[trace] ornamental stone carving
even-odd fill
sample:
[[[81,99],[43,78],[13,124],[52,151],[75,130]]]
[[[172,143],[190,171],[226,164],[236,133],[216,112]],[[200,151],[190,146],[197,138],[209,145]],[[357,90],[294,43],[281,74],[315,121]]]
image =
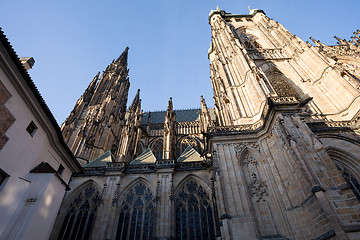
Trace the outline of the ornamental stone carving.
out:
[[[240,162],[241,165],[243,166],[247,166],[251,165],[254,166],[258,166],[258,162],[256,160],[253,156],[247,154]]]
[[[267,187],[265,183],[260,180],[255,173],[251,173],[251,181],[248,187],[248,188],[250,191],[250,196],[256,200],[256,202],[261,202],[266,201],[265,199],[268,195],[267,191]]]

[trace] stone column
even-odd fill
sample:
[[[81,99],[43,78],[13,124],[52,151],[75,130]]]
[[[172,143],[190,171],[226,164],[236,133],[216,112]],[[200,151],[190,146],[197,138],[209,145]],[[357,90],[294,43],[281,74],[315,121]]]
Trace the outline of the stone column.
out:
[[[220,188],[218,191],[218,195],[222,195],[219,200],[220,202],[220,221],[222,222],[221,233],[224,234],[224,239],[257,239],[257,233],[254,218],[251,211],[252,207],[248,198],[247,185],[243,178],[241,171],[237,162],[237,159],[234,148],[231,144],[216,144],[215,149],[217,153],[218,168],[219,176],[217,180]]]
[[[158,169],[158,180],[157,201],[158,201],[157,205],[156,220],[157,220],[156,225],[156,236],[158,240],[164,239],[168,239],[173,236],[175,236],[174,231],[175,231],[174,222],[175,218],[174,213],[174,204],[173,199],[172,184],[173,174],[174,170],[168,168],[166,169]]]
[[[114,194],[117,188],[118,184],[120,180],[120,176],[111,176],[107,178],[102,191],[102,196],[103,202],[98,208],[96,214],[95,222],[92,233],[91,239],[110,239],[112,232],[116,210],[116,202],[114,205],[113,202]],[[116,232],[116,226],[115,229]]]

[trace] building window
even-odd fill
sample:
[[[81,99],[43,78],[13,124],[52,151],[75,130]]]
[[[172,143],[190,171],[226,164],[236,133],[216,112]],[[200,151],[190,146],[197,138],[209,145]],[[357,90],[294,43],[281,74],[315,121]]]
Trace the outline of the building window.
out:
[[[279,70],[275,67],[270,67],[265,73],[272,87],[275,91],[278,97],[295,97],[296,99],[300,99],[300,97],[298,93],[295,88],[295,85]]]
[[[1,169],[0,170],[0,187],[2,185],[5,180],[9,175]]]
[[[346,182],[350,187],[357,199],[360,201],[360,185],[356,178],[345,168],[339,164],[335,164],[342,175]]]
[[[58,168],[57,172],[59,176],[63,176],[62,175],[64,171],[64,167],[61,163]]]
[[[188,146],[190,146],[196,150],[197,152],[201,153],[201,150],[199,141],[197,139],[190,137],[186,137],[182,139],[181,140],[178,144],[177,149],[177,156],[179,157],[184,151]]]
[[[116,240],[131,239],[154,239],[155,206],[154,202],[154,198],[151,190],[142,183],[138,183],[131,189],[126,193],[124,202],[121,204],[121,208],[119,216],[119,219],[116,236]]]
[[[176,239],[182,240],[185,239],[205,239],[210,240],[216,238],[215,218],[215,214],[212,202],[208,195],[202,187],[194,181],[190,180],[184,185],[177,196],[176,201]]]
[[[32,120],[26,129],[27,132],[33,137],[38,128],[37,127],[33,121]]]
[[[70,209],[65,218],[60,231],[58,238],[58,240],[77,239],[81,239],[83,240],[90,239],[90,235],[94,221],[95,215],[97,208],[102,201],[100,195],[94,185],[90,185],[81,192],[78,197],[74,199],[70,206]]]
[[[156,159],[159,160],[163,159],[163,140],[162,138],[158,138],[158,139],[154,141],[151,145],[151,149]]]
[[[240,39],[244,45],[246,49],[250,49],[252,50],[260,48],[262,48],[262,47],[258,42],[255,36],[254,36],[250,34],[242,33],[240,31],[239,35]]]

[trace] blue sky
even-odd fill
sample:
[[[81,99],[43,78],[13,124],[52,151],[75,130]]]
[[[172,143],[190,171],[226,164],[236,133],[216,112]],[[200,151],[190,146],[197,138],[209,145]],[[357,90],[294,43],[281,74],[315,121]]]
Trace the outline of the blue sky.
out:
[[[207,51],[211,40],[211,31],[208,22],[208,15],[211,9],[219,8],[234,14],[248,14],[248,6],[264,10],[269,17],[282,24],[292,33],[307,41],[311,36],[327,44],[337,44],[333,36],[349,39],[353,32],[359,28],[358,11],[360,4],[359,0],[345,1],[302,1],[280,0],[255,1],[175,0],[130,1],[124,0],[95,0],[79,1],[61,0],[54,1],[24,0],[10,1],[0,0],[0,25],[19,56],[33,56],[36,62],[34,68],[28,71],[60,125],[65,120],[76,102],[98,71],[103,71],[110,62],[119,56],[126,46],[130,48],[129,53],[130,85],[129,101],[132,101],[137,89],[141,89],[143,111],[166,110],[168,98],[173,97],[174,109],[200,108],[200,95],[204,96],[209,106],[213,106]]]

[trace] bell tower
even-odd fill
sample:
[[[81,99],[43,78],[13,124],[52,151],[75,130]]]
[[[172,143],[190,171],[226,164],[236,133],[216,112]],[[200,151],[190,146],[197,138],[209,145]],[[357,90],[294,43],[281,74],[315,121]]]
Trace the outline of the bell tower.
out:
[[[358,82],[355,75],[345,73],[346,64],[340,64],[324,53],[330,47],[314,47],[292,34],[282,25],[267,17],[264,11],[255,9],[250,11],[249,15],[234,15],[218,9],[210,12],[209,21],[212,31],[212,42],[209,51],[211,82],[213,87],[215,107],[220,125],[233,125],[252,124],[261,121],[261,116],[269,101],[280,102],[291,102],[303,105],[307,103],[306,111],[312,115],[324,117],[332,121],[340,121],[353,119],[354,114],[347,114],[360,105]],[[357,48],[353,43],[350,50]],[[336,101],[340,95],[343,101]],[[318,46],[322,45],[318,41],[314,41]]]

